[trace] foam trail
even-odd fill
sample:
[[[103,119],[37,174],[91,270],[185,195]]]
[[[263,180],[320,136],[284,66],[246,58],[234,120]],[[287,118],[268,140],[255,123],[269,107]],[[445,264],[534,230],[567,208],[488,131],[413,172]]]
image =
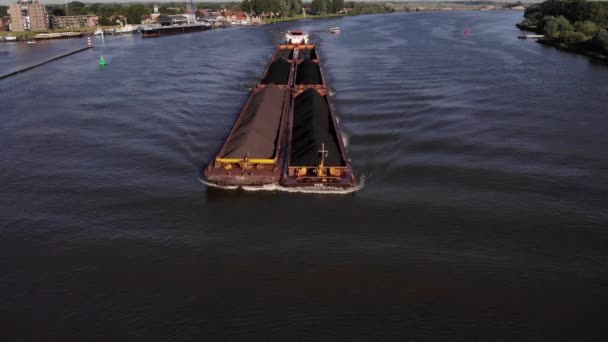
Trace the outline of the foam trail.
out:
[[[294,188],[284,187],[278,184],[269,184],[261,186],[226,186],[210,183],[203,179],[199,178],[202,183],[210,187],[228,190],[237,190],[240,188],[245,191],[255,192],[258,191],[276,191],[294,193],[328,194],[334,194],[341,195],[353,193],[362,189],[365,185],[365,177],[362,176],[357,186],[353,188],[346,189],[330,187],[325,187],[321,189],[312,187],[304,187]]]

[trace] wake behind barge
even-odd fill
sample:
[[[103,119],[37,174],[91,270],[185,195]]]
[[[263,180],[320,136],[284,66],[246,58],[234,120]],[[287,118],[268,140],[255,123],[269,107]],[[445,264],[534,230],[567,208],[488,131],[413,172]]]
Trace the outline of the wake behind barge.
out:
[[[260,186],[276,184],[292,188],[309,188],[319,191],[334,189],[351,189],[358,185],[348,158],[331,104],[316,47],[310,44],[300,45],[288,44],[279,46],[265,70],[260,81],[249,97],[224,143],[215,157],[205,169],[203,173],[206,183],[221,187]]]

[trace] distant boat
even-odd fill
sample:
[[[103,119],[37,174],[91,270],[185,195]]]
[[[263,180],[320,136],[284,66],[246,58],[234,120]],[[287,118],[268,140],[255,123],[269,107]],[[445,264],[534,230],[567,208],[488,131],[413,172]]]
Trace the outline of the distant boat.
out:
[[[32,44],[36,43],[36,42],[32,40],[28,40],[27,42],[28,44]]]
[[[8,35],[3,38],[7,41],[16,41],[17,39],[17,37],[16,36]]]
[[[333,33],[338,33],[340,32],[340,28],[338,27],[333,27],[329,29],[328,32]]]
[[[537,39],[544,38],[544,35],[534,34],[523,34],[523,33],[518,36],[519,39]]]
[[[94,31],[93,35],[97,35],[102,36],[104,35],[104,31],[100,28],[98,28]]]
[[[83,37],[85,33],[79,32],[55,32],[51,33],[42,33],[36,34],[32,37],[37,40],[50,39],[75,38],[82,37]]]

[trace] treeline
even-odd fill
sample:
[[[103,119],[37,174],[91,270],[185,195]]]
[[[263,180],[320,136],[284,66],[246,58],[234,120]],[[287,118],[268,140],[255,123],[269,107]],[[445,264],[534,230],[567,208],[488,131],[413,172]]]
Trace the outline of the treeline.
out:
[[[278,17],[292,17],[302,12],[302,0],[242,0],[241,9],[249,13],[253,12],[257,14],[260,14],[264,12],[268,13]]]
[[[100,25],[106,26],[113,25],[117,25],[117,22],[110,19],[119,16],[126,17],[128,24],[140,24],[142,15],[151,14],[153,10],[154,2],[131,4],[109,3],[86,3],[79,1],[72,1],[67,4],[67,14],[65,4],[46,5],[47,13],[50,15],[60,16],[69,15],[95,15],[99,17]],[[186,7],[184,2],[164,2],[158,4],[160,14],[166,15],[177,14],[186,12]],[[212,2],[195,3],[197,9],[207,9],[218,10],[225,8],[232,10],[241,10],[241,2],[228,2],[224,3]],[[0,17],[2,12],[2,7],[0,7]]]
[[[327,14],[329,13],[334,14],[339,13],[344,10],[345,5],[344,0],[312,0],[310,7],[311,14]]]
[[[310,10],[312,14],[335,14],[339,13],[362,14],[392,12],[395,10],[392,7],[382,4],[351,1],[344,2],[344,0],[313,0],[310,6]]]
[[[304,5],[301,0],[243,0],[241,7],[242,10],[250,13],[252,12],[258,14],[265,12],[274,16],[281,17],[291,17],[301,14],[303,7],[307,7],[307,13],[315,15],[344,13],[355,14],[375,13],[388,12],[392,12],[394,8],[381,4],[339,0],[314,0],[309,4]]]
[[[608,53],[608,33],[606,29],[608,25],[608,3],[583,0],[549,0],[527,8],[524,15],[526,19],[520,23],[518,27],[532,29],[541,32],[549,39],[567,45],[591,50],[604,54]]]
[[[357,14],[364,14],[379,13],[394,12],[394,8],[390,6],[383,4],[371,3],[351,1],[346,1],[344,7],[346,9],[353,9],[348,13]]]

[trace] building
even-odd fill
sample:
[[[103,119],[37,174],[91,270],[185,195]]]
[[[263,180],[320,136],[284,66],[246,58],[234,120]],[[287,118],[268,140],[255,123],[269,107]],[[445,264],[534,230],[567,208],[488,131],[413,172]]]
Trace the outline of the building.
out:
[[[49,26],[48,19],[44,5],[36,0],[22,0],[10,5],[9,10],[9,14],[11,18],[11,30],[16,32],[31,31],[42,31],[47,30]]]
[[[251,23],[251,18],[246,12],[242,11],[232,11],[227,10],[223,11],[222,16],[224,20],[230,23],[237,25],[250,25]],[[219,16],[217,20],[220,20]]]
[[[76,16],[52,16],[50,20],[51,26],[53,29],[74,28],[79,28],[94,27],[98,26],[99,22],[99,17],[92,15],[80,15]]]

